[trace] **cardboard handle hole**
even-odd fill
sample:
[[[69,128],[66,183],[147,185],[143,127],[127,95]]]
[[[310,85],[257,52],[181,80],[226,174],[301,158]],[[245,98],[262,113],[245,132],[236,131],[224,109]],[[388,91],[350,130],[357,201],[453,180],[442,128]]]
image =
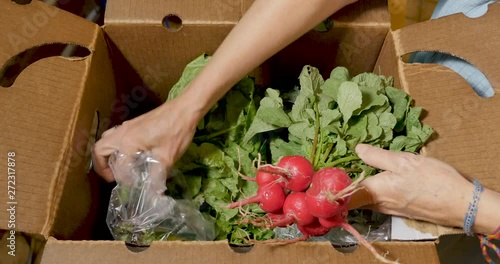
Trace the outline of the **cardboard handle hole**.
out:
[[[242,254],[250,252],[253,248],[253,245],[248,245],[244,246],[238,245],[233,245],[229,244],[230,248],[236,253],[238,253]]]
[[[55,56],[60,56],[72,60],[80,60],[85,58],[91,54],[91,51],[86,47],[63,43],[51,43],[33,47],[18,54],[9,59],[0,69],[0,86],[6,88],[11,87],[21,72],[30,65],[42,59]]]
[[[332,243],[332,247],[337,251],[344,254],[348,253],[352,253],[358,249],[359,247],[360,246],[356,244],[350,245],[333,245]]]
[[[126,248],[130,251],[134,253],[139,253],[144,251],[148,249],[150,247],[148,246],[139,246],[131,244],[125,243]]]
[[[484,73],[472,64],[465,60],[447,53],[432,51],[419,51],[403,55],[403,60],[408,60],[408,63],[436,64],[444,66],[452,70],[463,78],[464,78],[477,95],[483,98],[489,98],[494,96],[495,92],[490,82]]]
[[[168,31],[175,32],[179,31],[182,27],[182,19],[178,16],[174,14],[169,14],[163,18],[162,23],[163,25]]]
[[[12,0],[12,2],[13,2],[20,5],[26,5],[31,3],[33,1],[31,0]]]

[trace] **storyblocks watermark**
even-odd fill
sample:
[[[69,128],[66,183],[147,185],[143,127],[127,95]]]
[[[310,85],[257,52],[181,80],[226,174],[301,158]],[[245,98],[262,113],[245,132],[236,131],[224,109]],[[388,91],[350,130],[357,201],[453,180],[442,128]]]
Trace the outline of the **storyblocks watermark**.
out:
[[[7,180],[8,180],[7,189],[8,198],[7,205],[7,210],[9,213],[8,228],[7,233],[8,231],[7,239],[8,241],[7,246],[9,249],[8,254],[15,257],[16,249],[16,241],[15,237],[16,233],[15,229],[16,227],[16,207],[17,203],[16,198],[16,152],[7,152]]]

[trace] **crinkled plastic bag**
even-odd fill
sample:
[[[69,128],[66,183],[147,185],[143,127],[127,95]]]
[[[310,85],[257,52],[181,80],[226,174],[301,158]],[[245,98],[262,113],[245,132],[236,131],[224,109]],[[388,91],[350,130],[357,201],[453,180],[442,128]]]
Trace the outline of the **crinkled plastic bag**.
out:
[[[374,214],[377,219],[378,224],[376,226],[359,224],[355,223],[351,225],[369,242],[382,241],[390,241],[391,239],[390,235],[391,231],[390,227],[391,225],[391,218],[386,215],[380,214]],[[332,228],[326,235],[317,237],[311,237],[309,241],[328,241],[336,246],[350,246],[358,243],[358,241],[347,231],[339,227],[337,228]],[[295,224],[290,226],[281,228],[279,227],[274,229],[275,234],[277,239],[291,239],[301,237],[302,234]]]
[[[116,187],[112,190],[106,222],[114,238],[133,245],[142,246],[150,245],[153,241],[164,240],[201,240],[210,241],[216,238],[214,220],[204,216],[189,200],[176,200],[164,194],[166,190],[166,173],[159,162],[146,152],[142,152],[135,155],[127,155],[120,153],[115,153],[110,157],[109,162],[117,183]]]

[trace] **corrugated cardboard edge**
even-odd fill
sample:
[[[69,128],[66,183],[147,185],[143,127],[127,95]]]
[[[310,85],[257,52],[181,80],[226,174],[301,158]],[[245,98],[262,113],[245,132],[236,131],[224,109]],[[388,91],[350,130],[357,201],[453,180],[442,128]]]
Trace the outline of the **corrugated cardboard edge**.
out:
[[[352,253],[339,253],[327,242],[301,242],[289,244],[257,244],[248,253],[237,253],[231,249],[226,241],[211,242],[207,241],[187,242],[172,241],[166,242],[155,242],[143,252],[133,252],[126,248],[123,242],[119,241],[60,241],[50,238],[47,243],[42,258],[41,264],[51,264],[70,263],[74,264],[87,263],[134,263],[138,262],[145,263],[226,263],[230,262],[243,264],[258,263],[342,263],[350,264],[359,263],[379,263],[367,249],[361,246]],[[379,252],[388,252],[388,258],[399,259],[400,263],[410,264],[425,263],[429,264],[439,263],[434,242],[392,242],[388,243],[382,242],[373,243]]]
[[[5,51],[8,58],[15,56],[26,50],[42,44],[53,43],[60,43],[75,44],[88,47],[93,45],[93,36],[84,33],[91,33],[90,29],[99,30],[98,26],[92,23],[67,12],[39,1],[35,1],[26,5],[20,5],[10,1],[6,1],[1,3],[7,7],[16,18],[21,18],[21,21],[29,22],[27,18],[31,16],[35,18],[39,15],[46,18],[45,22],[37,26],[37,35],[26,39],[28,41],[21,42],[17,48]],[[16,230],[19,231],[25,231],[35,236],[47,238],[51,234],[53,227],[54,216],[57,211],[61,192],[59,189],[63,187],[64,181],[63,177],[68,168],[63,168],[69,154],[68,149],[61,149],[58,155],[54,170],[54,175],[51,176],[47,185],[48,193],[46,197],[46,203],[40,206],[45,213],[44,216],[31,221],[36,222],[41,221],[39,228],[28,230]],[[66,111],[71,111],[69,130],[64,133],[62,139],[64,145],[68,146],[73,132],[71,129],[75,123],[76,113],[78,106],[76,105]],[[84,58],[72,59],[50,58],[47,60],[63,60],[67,63],[75,63],[87,65],[86,70],[88,72],[91,56]],[[80,101],[83,90],[83,81],[82,85],[74,89],[78,95],[75,100]],[[78,75],[79,80],[84,80],[85,76]],[[36,62],[37,65],[44,64],[43,60]],[[21,33],[14,30],[15,34]],[[66,62],[73,60],[78,62]],[[70,29],[68,25],[72,25]]]
[[[58,170],[57,177],[53,178],[51,185],[49,204],[47,205],[49,212],[47,216],[46,223],[42,231],[42,235],[47,238],[52,232],[55,219],[65,184],[70,162],[72,152],[71,149],[72,143],[74,138],[75,128],[82,98],[85,89],[85,85],[83,85],[80,90],[77,98],[78,100],[73,107],[72,112],[73,113],[70,125],[64,138],[64,144],[67,148],[61,153],[58,165]],[[86,68],[85,72],[82,76],[81,82],[84,83],[88,75],[92,59],[92,53],[86,60]],[[99,28],[96,26],[93,37],[93,42],[88,47],[91,51],[95,50],[96,39]]]

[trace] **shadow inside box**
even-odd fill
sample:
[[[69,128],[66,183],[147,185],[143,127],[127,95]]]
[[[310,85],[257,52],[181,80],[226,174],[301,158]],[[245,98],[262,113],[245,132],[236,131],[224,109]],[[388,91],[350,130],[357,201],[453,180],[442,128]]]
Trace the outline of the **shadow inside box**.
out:
[[[108,127],[101,130],[101,132],[146,113],[161,105],[163,102],[144,82],[137,72],[131,66],[113,42],[106,36],[105,36],[112,63],[116,87],[116,97],[113,102],[111,115]],[[96,199],[97,213],[96,219],[92,231],[92,240],[114,240],[110,232],[106,223],[106,219],[111,191],[117,185],[114,183],[106,183],[95,171],[91,170],[88,177],[97,178],[99,182],[95,195],[99,198]],[[140,92],[141,96],[135,96],[131,93],[136,93]]]

